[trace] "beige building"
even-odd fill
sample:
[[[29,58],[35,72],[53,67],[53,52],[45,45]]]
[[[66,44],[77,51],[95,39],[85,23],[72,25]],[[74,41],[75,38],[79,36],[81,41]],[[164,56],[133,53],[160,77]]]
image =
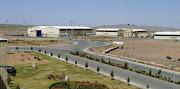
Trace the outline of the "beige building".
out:
[[[124,37],[128,37],[132,36],[133,37],[148,37],[148,32],[146,30],[142,29],[129,29],[125,31],[124,32]]]
[[[124,31],[128,29],[122,28],[99,28],[97,29],[96,30],[96,35],[99,36],[110,36],[115,37],[124,36]]]
[[[0,66],[5,66],[6,65],[7,51],[7,40],[5,39],[0,38]],[[0,89],[6,89],[7,83],[7,74],[6,70],[2,67],[0,67]]]

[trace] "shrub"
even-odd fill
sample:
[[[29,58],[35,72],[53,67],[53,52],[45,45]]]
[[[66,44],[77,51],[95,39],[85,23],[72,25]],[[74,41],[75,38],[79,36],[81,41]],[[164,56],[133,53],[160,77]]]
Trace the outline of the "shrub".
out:
[[[88,63],[86,61],[85,67],[88,68]]]
[[[16,47],[16,50],[18,50],[18,47]]]
[[[58,58],[60,58],[60,54],[59,53]]]
[[[79,53],[80,52],[76,51],[76,55],[79,55]]]
[[[68,58],[67,55],[65,60],[68,61]]]
[[[128,69],[128,66],[127,68],[128,64],[126,61],[124,67],[126,69]]]
[[[8,85],[9,85],[11,81],[12,81],[10,75],[9,77],[8,75],[7,80]]]
[[[128,77],[127,82],[129,85],[130,81],[130,78]]]
[[[48,52],[44,51],[45,54]]]
[[[97,72],[101,71],[100,70],[99,65],[97,68]]]
[[[75,64],[77,64],[77,61],[75,61]]]
[[[20,89],[19,85],[17,83],[17,85],[15,89]]]
[[[161,75],[161,68],[158,72],[158,75]]]
[[[109,61],[108,64],[111,65],[111,61]]]
[[[149,85],[147,85],[147,89],[149,89]]]
[[[110,75],[113,79],[114,75],[114,74],[112,70]]]
[[[51,51],[51,56],[53,56],[53,53]]]
[[[41,52],[41,49],[39,49],[39,52]]]
[[[153,75],[152,74],[151,68],[149,71],[149,76]]]
[[[33,50],[33,47],[31,47],[31,50]]]

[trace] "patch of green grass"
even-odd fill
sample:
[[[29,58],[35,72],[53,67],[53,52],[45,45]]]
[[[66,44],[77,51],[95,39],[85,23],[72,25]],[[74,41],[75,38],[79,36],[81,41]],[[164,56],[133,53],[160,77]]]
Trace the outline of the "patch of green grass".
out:
[[[55,75],[60,75],[64,72],[65,74],[69,76],[70,81],[85,81],[92,82],[92,83],[96,81],[100,84],[104,84],[105,85],[111,89],[120,89],[118,88],[127,89],[140,89],[134,86],[128,86],[128,84],[115,80],[111,80],[111,78],[103,76],[104,75],[98,75],[98,74],[79,67],[77,67],[74,65],[61,61],[39,53],[29,52],[25,52],[38,57],[42,58],[42,60],[48,60],[48,62],[35,63],[37,67],[37,69],[33,67],[31,63],[21,64],[17,64],[13,65],[16,69],[17,70],[17,74],[16,77],[12,77],[12,83],[15,83],[9,86],[13,89],[14,89],[17,84],[21,87],[28,89],[48,89],[48,88],[51,84],[61,81],[59,80],[49,80],[48,77],[50,74]]]

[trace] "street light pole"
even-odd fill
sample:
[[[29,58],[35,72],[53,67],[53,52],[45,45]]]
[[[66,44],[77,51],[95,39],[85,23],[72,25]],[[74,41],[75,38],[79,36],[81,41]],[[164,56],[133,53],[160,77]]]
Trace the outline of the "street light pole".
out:
[[[173,83],[173,89],[174,89],[175,83],[175,64],[176,60],[180,60],[180,59],[173,59],[169,56],[168,56],[165,58],[173,60],[174,64],[174,70]]]
[[[6,32],[7,38],[7,46],[8,44],[8,19],[7,22],[7,34]]]

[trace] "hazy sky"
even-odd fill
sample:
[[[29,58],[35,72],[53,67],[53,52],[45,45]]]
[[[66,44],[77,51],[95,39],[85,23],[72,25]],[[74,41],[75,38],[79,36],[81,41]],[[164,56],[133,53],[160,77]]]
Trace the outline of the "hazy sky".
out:
[[[119,24],[128,24],[147,25],[164,26],[175,27],[179,27],[180,29],[180,0],[1,0],[0,7],[0,23],[6,23],[7,18],[11,24],[23,24],[22,20],[23,21],[27,21],[26,25],[27,24],[40,25],[63,25],[68,21],[77,21],[76,25],[81,25],[86,24],[86,26],[110,25]]]

